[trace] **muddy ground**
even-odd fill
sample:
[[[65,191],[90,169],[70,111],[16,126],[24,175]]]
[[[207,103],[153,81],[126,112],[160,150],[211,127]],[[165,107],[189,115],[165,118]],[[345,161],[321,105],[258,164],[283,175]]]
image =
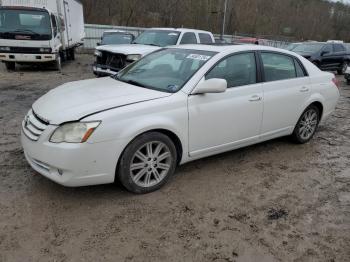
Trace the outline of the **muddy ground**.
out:
[[[75,62],[63,66],[63,73],[42,69],[21,68],[19,72],[9,73],[0,65],[0,261],[202,261],[350,261],[350,88],[343,83],[341,89],[342,97],[336,112],[321,128],[312,142],[305,145],[294,145],[284,138],[194,162],[180,167],[171,182],[158,192],[139,196],[131,194],[117,185],[110,185],[80,188],[64,188],[35,173],[25,161],[19,140],[21,121],[34,101],[49,90],[65,82],[93,77],[91,70],[92,56],[80,55]]]

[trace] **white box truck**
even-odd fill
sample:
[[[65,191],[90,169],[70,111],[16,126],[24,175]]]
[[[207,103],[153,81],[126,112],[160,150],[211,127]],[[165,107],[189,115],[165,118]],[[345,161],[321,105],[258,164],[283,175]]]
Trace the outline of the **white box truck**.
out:
[[[83,44],[83,40],[85,36],[84,27],[83,6],[79,0],[0,0],[0,61],[4,62],[8,70],[15,70],[16,64],[45,63],[51,63],[57,70],[61,70],[61,62],[64,60],[75,60],[75,48]]]

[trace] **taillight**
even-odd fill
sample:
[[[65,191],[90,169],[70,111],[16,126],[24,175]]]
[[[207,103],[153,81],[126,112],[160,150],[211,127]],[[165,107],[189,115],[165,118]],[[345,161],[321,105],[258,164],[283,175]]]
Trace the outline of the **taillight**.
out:
[[[332,82],[338,87],[336,88],[340,88],[340,81],[336,78],[334,77],[332,80]]]

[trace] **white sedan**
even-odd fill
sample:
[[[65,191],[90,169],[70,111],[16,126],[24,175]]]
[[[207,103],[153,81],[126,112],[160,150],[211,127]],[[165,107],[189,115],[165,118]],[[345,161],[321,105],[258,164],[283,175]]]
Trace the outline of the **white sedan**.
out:
[[[68,83],[49,92],[34,103],[22,124],[22,143],[27,161],[37,172],[54,181],[65,186],[82,186],[111,183],[118,180],[129,190],[135,193],[147,193],[158,189],[166,183],[180,164],[283,136],[290,136],[296,143],[306,143],[313,137],[321,121],[325,120],[335,109],[339,98],[339,93],[334,75],[322,71],[301,56],[284,50],[258,46],[207,46],[189,45],[177,47],[161,49],[132,64],[113,77],[80,81]]]

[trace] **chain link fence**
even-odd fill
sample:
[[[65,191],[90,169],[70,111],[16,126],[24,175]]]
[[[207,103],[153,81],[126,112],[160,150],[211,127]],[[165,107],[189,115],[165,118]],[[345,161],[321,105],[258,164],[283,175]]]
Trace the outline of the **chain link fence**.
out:
[[[134,34],[136,37],[148,28],[134,27],[127,27],[119,26],[105,25],[89,24],[85,24],[85,32],[86,36],[84,41],[84,45],[81,51],[86,52],[93,50],[101,40],[102,35],[104,31],[109,30],[118,30],[128,32]],[[271,35],[269,39],[262,37],[257,37],[259,40],[259,44],[269,46],[280,48],[286,47],[291,42],[287,41],[284,41],[272,39]],[[249,37],[242,35],[224,35],[224,39],[229,43],[241,42]],[[215,38],[220,38],[220,35],[215,35],[214,34]]]

